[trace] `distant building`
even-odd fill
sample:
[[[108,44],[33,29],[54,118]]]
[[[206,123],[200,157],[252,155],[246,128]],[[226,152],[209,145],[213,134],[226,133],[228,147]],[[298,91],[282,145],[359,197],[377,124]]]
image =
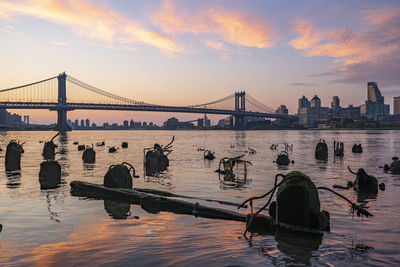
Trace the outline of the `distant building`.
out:
[[[224,118],[224,128],[233,128],[235,125],[235,121],[233,116],[229,116],[229,117]]]
[[[200,128],[206,128],[211,126],[211,121],[206,117],[208,116],[204,115],[204,118],[199,118],[197,121],[197,126]]]
[[[90,120],[88,119],[86,119],[86,121],[85,125],[88,130],[90,127]]]
[[[299,99],[298,106],[299,110],[301,108],[310,107],[310,102],[303,94],[303,97]]]
[[[80,125],[81,128],[84,128],[84,120],[82,118]]]
[[[129,127],[132,128],[136,127],[135,126],[135,123],[132,118],[129,123]]]
[[[129,128],[129,124],[128,120],[124,120],[123,123],[123,127],[125,128]]]
[[[29,115],[24,115],[23,119],[25,124],[30,124],[30,119]],[[70,123],[70,120],[69,121]]]
[[[396,115],[399,115],[400,113],[400,96],[396,97],[394,97],[393,101],[394,109],[393,111],[395,112],[392,114]]]
[[[165,122],[163,124],[164,128],[169,129],[189,129],[194,128],[194,125],[192,123],[188,122],[179,122],[179,120],[177,118],[173,117],[171,118],[170,118]],[[144,127],[144,122],[143,125]]]
[[[363,103],[360,107],[360,114],[368,118],[377,119],[378,119],[384,116],[388,116],[390,113],[390,105],[384,104],[384,98],[381,94],[376,82],[368,82],[367,91],[367,99],[364,105]]]
[[[333,109],[336,108],[340,108],[340,100],[338,96],[333,96],[331,104],[331,108]]]
[[[321,106],[321,102],[320,98],[316,95],[315,94],[311,101],[310,107],[315,108],[320,108]]]
[[[328,119],[329,108],[327,107],[321,107],[321,102],[320,98],[316,95],[314,95],[314,96],[311,101],[311,103],[304,95],[299,101],[298,115],[299,121],[298,120],[300,126],[301,125],[305,127],[317,127],[318,125],[318,121],[323,121]]]
[[[355,107],[352,105],[350,105],[346,108],[341,108],[340,113],[340,117],[343,118],[350,118],[355,119],[360,117],[360,107]]]
[[[21,125],[21,116],[17,114],[12,114],[5,109],[0,109],[0,125],[2,126],[17,127]]]
[[[76,127],[80,126],[79,125],[79,121],[80,120],[76,119],[74,125]]]
[[[288,110],[286,106],[287,105],[280,105],[275,112],[277,114],[283,114],[288,115]]]

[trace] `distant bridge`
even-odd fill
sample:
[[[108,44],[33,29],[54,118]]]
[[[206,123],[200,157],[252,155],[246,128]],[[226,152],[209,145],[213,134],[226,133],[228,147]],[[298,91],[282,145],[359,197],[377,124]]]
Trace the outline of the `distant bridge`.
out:
[[[259,101],[242,91],[214,101],[203,104],[184,106],[174,106],[156,105],[129,99],[108,92],[89,85],[63,73],[56,76],[36,82],[16,87],[0,90],[0,108],[15,109],[45,109],[56,111],[58,115],[56,127],[55,129],[59,131],[67,131],[71,129],[67,122],[67,112],[73,110],[111,110],[134,111],[166,112],[183,113],[193,113],[227,115],[232,115],[235,119],[235,126],[241,128],[245,123],[245,117],[256,117],[282,119],[293,120],[294,116],[282,114],[276,114],[273,109],[263,104]]]

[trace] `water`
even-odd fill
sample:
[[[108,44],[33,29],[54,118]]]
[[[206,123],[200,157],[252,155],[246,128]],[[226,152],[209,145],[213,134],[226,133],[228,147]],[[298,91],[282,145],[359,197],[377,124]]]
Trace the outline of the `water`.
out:
[[[74,131],[55,139],[63,153],[55,156],[62,166],[65,185],[53,190],[40,190],[38,176],[42,145],[38,140],[50,140],[55,132],[1,132],[0,145],[4,150],[9,140],[15,139],[24,142],[25,153],[22,158],[22,172],[20,178],[8,178],[4,172],[4,165],[0,163],[0,223],[4,226],[0,236],[0,265],[135,265],[191,266],[262,265],[400,265],[400,176],[386,174],[378,167],[391,162],[391,156],[400,156],[400,135],[398,131],[347,131],[331,130],[327,131],[92,131]],[[272,187],[275,174],[296,170],[302,171],[309,175],[318,186],[330,187],[334,184],[344,184],[355,177],[346,170],[348,165],[355,170],[362,167],[386,184],[386,191],[380,191],[375,198],[359,196],[352,190],[341,190],[343,194],[351,200],[365,203],[374,218],[361,218],[350,215],[350,207],[342,200],[326,192],[320,191],[322,209],[329,211],[331,216],[331,231],[319,236],[307,236],[281,232],[276,235],[253,235],[250,242],[243,238],[244,223],[206,219],[164,212],[157,214],[147,213],[138,206],[71,196],[69,183],[74,180],[82,180],[101,184],[109,165],[124,162],[132,162],[141,178],[134,180],[134,187],[152,188],[170,191],[178,194],[225,200],[239,203],[249,197],[264,193]],[[245,158],[254,164],[248,168],[248,178],[246,184],[239,186],[221,184],[215,171],[220,157],[241,155],[248,147],[258,150],[256,154],[246,154]],[[168,172],[158,178],[143,178],[143,148],[152,146],[156,142],[166,145],[175,134]],[[272,162],[279,151],[270,151],[269,146],[273,143],[293,143],[293,151],[290,156],[296,162],[281,170]],[[94,165],[84,166],[81,159],[82,153],[73,142],[92,144],[104,140],[107,147],[95,147],[97,160]],[[320,164],[314,158],[315,144],[323,137],[329,145],[329,162]],[[345,155],[342,161],[334,161],[332,147],[334,139],[345,143]],[[203,152],[197,151],[198,146],[214,150],[217,158],[213,162],[203,161]],[[109,154],[107,146],[120,146],[121,141],[129,141],[129,149],[120,149],[114,154]],[[351,154],[351,148],[354,143],[361,143],[365,151],[361,154]],[[198,201],[203,204],[235,210],[233,207]],[[5,150],[0,155],[0,161],[4,162]]]

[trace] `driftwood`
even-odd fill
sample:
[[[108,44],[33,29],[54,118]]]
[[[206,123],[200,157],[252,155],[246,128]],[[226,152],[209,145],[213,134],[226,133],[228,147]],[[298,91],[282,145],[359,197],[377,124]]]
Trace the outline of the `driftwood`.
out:
[[[160,211],[166,211],[181,214],[194,215],[200,217],[216,219],[240,221],[246,222],[246,216],[240,213],[228,210],[218,208],[214,208],[198,204],[180,200],[172,199],[165,197],[137,191],[135,190],[116,188],[108,188],[100,185],[79,181],[74,181],[70,183],[71,188],[71,194],[75,196],[80,196],[104,199],[116,199],[128,202],[132,204],[139,204],[147,211],[156,213]]]
[[[207,199],[198,197],[194,197],[190,196],[179,195],[165,191],[152,189],[134,188],[134,190],[141,192],[148,193],[161,196],[170,197],[186,198],[191,199],[197,199],[206,201],[211,202],[216,202],[222,204],[234,206],[238,207],[242,204],[227,201],[211,199]],[[247,208],[247,205],[245,205],[245,208]]]

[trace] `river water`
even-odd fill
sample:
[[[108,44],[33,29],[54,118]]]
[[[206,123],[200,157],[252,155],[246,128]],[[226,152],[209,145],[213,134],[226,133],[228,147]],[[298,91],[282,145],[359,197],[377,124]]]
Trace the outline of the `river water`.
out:
[[[0,237],[0,264],[9,266],[36,265],[44,266],[63,265],[147,266],[152,265],[172,266],[283,265],[374,265],[400,266],[400,176],[384,173],[380,166],[391,162],[391,157],[400,155],[400,132],[387,130],[266,131],[73,131],[55,139],[61,153],[55,156],[61,165],[65,184],[54,190],[40,190],[38,175],[43,144],[39,140],[50,140],[55,132],[0,132],[1,161],[4,162],[6,144],[13,139],[23,142],[25,152],[21,160],[21,177],[8,177],[4,171],[4,163],[0,164],[0,224],[4,225]],[[163,212],[156,214],[147,213],[140,206],[71,196],[69,183],[75,179],[101,184],[109,165],[125,161],[134,165],[140,178],[133,181],[134,187],[151,188],[169,191],[177,194],[224,200],[240,203],[249,197],[263,194],[272,187],[276,174],[299,170],[309,175],[317,186],[332,187],[334,183],[344,185],[355,178],[347,169],[349,165],[354,170],[362,168],[386,184],[386,190],[369,197],[361,196],[352,190],[339,190],[350,200],[365,204],[374,217],[362,218],[351,214],[349,204],[325,191],[320,191],[321,208],[329,211],[331,218],[331,230],[321,235],[303,235],[281,232],[274,235],[263,235],[255,234],[248,240],[242,237],[245,227],[243,222],[215,220]],[[167,144],[175,136],[168,171],[157,178],[143,177],[143,149],[156,143]],[[242,155],[254,165],[249,166],[246,184],[230,184],[221,182],[215,172],[220,158]],[[294,145],[289,157],[296,162],[285,168],[279,168],[273,163],[282,145],[275,152],[269,149],[271,144],[285,142]],[[106,147],[95,147],[97,159],[94,165],[83,165],[81,158],[82,154],[72,142],[77,141],[81,144],[92,144],[105,140]],[[314,148],[321,137],[329,144],[329,160],[325,163],[314,160]],[[344,142],[345,154],[342,160],[334,159],[332,148],[334,140]],[[197,151],[199,147],[214,150],[217,158],[210,162],[203,160],[203,151]],[[128,141],[130,147],[109,155],[107,146],[120,146],[122,141]],[[351,148],[354,143],[361,143],[365,151],[361,154],[351,154]],[[237,208],[209,202],[189,200],[203,204],[233,210]],[[245,153],[249,147],[257,150],[256,154]],[[264,199],[256,203],[257,208],[265,203]],[[248,209],[239,212],[247,213]]]

